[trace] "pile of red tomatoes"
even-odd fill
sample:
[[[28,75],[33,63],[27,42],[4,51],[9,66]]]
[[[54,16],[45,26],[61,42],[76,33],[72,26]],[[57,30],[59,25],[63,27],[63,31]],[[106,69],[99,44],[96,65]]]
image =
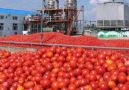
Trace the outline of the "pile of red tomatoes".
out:
[[[91,50],[80,48],[75,48],[59,47],[53,46],[51,47],[44,47],[36,52],[24,52],[12,53],[5,51],[0,50],[0,90],[129,90],[129,57],[125,55],[118,51],[112,50]]]
[[[65,35],[61,33],[53,32],[44,32],[43,35],[42,42],[46,44],[61,44],[76,45],[94,46],[98,46],[113,47],[121,47],[128,48],[129,46],[129,40],[125,39],[108,39],[110,40],[99,39],[95,37],[89,36],[71,36]],[[2,37],[1,36],[0,41],[19,42],[27,42],[36,43],[40,43],[41,39],[40,41],[41,37],[40,39],[40,33],[33,33],[35,34],[25,35],[13,35]],[[21,44],[15,45],[17,44],[13,45],[14,46],[26,47],[30,47],[30,45],[25,45]],[[2,45],[7,46],[12,44],[0,43],[0,45]],[[35,47],[34,45],[33,47]]]

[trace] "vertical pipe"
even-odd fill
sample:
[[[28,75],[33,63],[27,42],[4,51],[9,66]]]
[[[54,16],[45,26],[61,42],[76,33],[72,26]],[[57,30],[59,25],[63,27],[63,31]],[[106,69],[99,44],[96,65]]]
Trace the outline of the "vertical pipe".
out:
[[[78,22],[76,22],[76,26],[75,30],[76,28],[76,34],[78,30]]]
[[[38,20],[36,24],[37,31],[38,33]]]
[[[82,28],[81,23],[81,19],[80,22],[80,32],[81,30],[81,26]]]
[[[86,20],[85,22],[85,29],[86,27]]]
[[[84,6],[82,4],[82,22],[83,20],[82,25],[83,33],[82,34],[84,37]]]
[[[41,17],[41,26],[40,39],[40,43],[42,44],[43,43],[42,38],[43,40],[43,22],[44,10],[44,4],[45,0],[42,0],[42,4]]]

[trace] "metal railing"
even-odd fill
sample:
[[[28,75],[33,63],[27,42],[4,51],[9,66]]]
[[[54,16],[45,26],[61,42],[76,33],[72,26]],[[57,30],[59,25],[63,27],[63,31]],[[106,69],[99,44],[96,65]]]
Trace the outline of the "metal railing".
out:
[[[61,46],[70,47],[77,48],[77,47],[91,49],[104,49],[117,50],[129,50],[129,48],[119,47],[113,47],[99,46],[91,46],[79,45],[75,45],[61,44],[49,44],[41,43],[27,42],[21,42],[7,41],[0,41],[0,45],[1,43],[6,44],[12,45],[10,44],[14,45],[12,44],[24,45],[37,46],[56,46],[60,47]]]

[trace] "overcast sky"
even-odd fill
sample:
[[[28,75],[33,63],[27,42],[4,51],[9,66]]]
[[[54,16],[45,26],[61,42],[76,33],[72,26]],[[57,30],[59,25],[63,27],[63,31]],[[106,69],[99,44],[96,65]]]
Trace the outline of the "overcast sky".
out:
[[[30,11],[34,10],[41,9],[41,7],[42,3],[41,5],[42,0],[0,0],[0,8],[14,9],[21,10],[30,10],[28,11],[32,10]],[[96,10],[95,6],[96,8],[96,3],[98,2],[113,1],[111,0],[77,0],[78,4],[78,8],[79,10],[81,6],[84,5],[85,13],[85,20],[96,20]],[[60,6],[63,6],[65,1],[66,0],[59,0],[60,4]],[[79,19],[82,19],[82,13],[79,14]]]

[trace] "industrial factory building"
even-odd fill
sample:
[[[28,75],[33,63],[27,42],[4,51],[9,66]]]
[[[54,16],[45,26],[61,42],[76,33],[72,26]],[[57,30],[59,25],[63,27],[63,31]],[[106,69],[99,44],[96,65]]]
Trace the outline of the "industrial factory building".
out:
[[[33,15],[37,13],[37,12],[26,11],[22,10],[16,10],[8,9],[0,8],[0,36],[4,36],[14,34],[22,34],[22,32],[24,28],[23,21],[26,15],[30,14],[34,14]]]
[[[111,37],[129,37],[129,4],[125,2],[122,0],[111,0],[113,1],[108,2],[110,1],[103,3],[99,3],[97,6],[96,12],[97,14],[97,18],[96,16],[97,21],[98,37],[102,37],[106,38]]]
[[[119,1],[121,0],[114,0],[112,1],[103,3],[99,3],[97,6],[97,12],[96,10],[97,14],[97,27],[100,28],[106,29],[106,28],[110,29],[108,28],[115,28],[120,29],[125,28],[129,28],[129,5],[124,2],[122,1],[124,0]]]
[[[65,5],[60,7],[60,2],[58,2],[62,0],[42,0],[44,1],[43,4],[44,2],[43,9],[43,13],[41,13],[42,10],[36,10],[39,11],[41,14],[41,15],[33,16],[32,15],[29,19],[29,16],[27,16],[28,18],[25,19],[24,22],[28,28],[28,30],[32,33],[34,33],[38,31],[39,30],[41,29],[38,29],[42,27],[40,27],[41,19],[42,14],[43,14],[43,27],[42,25],[43,31],[55,31],[59,30],[60,32],[65,33],[69,35],[76,32],[78,24],[77,26],[77,23],[79,14],[81,10],[77,10],[77,0],[65,0]]]
[[[0,8],[0,36],[4,36],[14,34],[22,34],[24,30],[30,33],[34,33],[44,31],[57,31],[70,35],[76,33],[76,32],[78,29],[78,17],[81,11],[82,11],[81,6],[79,10],[77,8],[77,0],[65,0],[65,2],[63,6],[60,6],[60,4],[59,0],[43,0],[43,2],[42,9],[38,10],[35,10],[35,12],[20,10],[16,10]]]
[[[84,35],[91,35],[91,32],[95,33],[95,37],[97,33],[98,37],[118,36],[116,37],[129,37],[129,5],[122,0],[114,0],[102,3],[98,3],[96,7],[96,16],[97,14],[96,21],[95,20],[97,27],[93,27],[95,28],[97,32],[93,32],[92,28],[91,28],[87,30],[86,26],[87,22],[84,22],[85,20],[78,20],[78,17],[81,11],[83,15],[81,16],[84,16],[84,10],[84,6],[83,6],[78,9],[77,6],[77,0],[64,0],[64,5],[60,6],[60,1],[62,0],[42,0],[42,9],[38,10],[37,10],[34,12],[19,10],[4,9],[0,8],[0,36],[8,35],[13,34],[22,34],[24,30],[25,31],[30,33],[34,33],[43,31],[52,32],[56,32],[58,31],[65,34],[70,35],[76,34],[80,29],[81,32],[79,33],[83,34],[86,29],[88,32],[89,33]]]

